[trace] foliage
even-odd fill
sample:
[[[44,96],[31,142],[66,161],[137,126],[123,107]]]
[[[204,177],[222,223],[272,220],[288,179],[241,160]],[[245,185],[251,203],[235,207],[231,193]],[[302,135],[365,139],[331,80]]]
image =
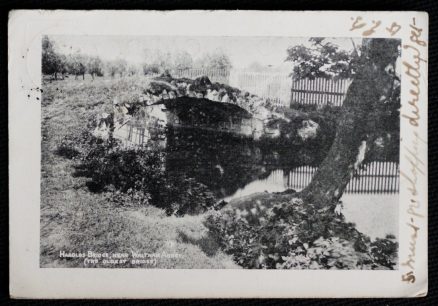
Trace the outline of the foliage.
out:
[[[354,78],[363,66],[365,61],[374,60],[376,63],[385,59],[385,56],[391,56],[394,60],[400,55],[396,53],[390,54],[385,54],[385,50],[389,48],[391,44],[400,44],[396,41],[388,40],[381,44],[380,49],[375,50],[375,54],[369,54],[366,56],[361,56],[365,50],[363,46],[356,46],[352,39],[352,51],[341,50],[337,45],[322,38],[310,38],[311,47],[307,47],[302,45],[292,47],[287,50],[288,56],[286,60],[294,62],[293,78],[297,79],[322,77],[331,79],[344,78]],[[356,130],[357,135],[367,135],[367,139],[375,139],[375,141],[371,141],[364,162],[372,160],[398,160],[400,125],[400,80],[394,68],[387,67],[387,71],[391,84],[391,90],[381,100],[372,102],[366,113],[367,122],[363,126],[361,131]],[[301,111],[314,113],[318,108],[315,106],[308,106],[292,105],[293,108]],[[346,117],[348,111],[344,109]]]
[[[181,216],[185,214],[198,214],[216,206],[216,199],[206,186],[184,175],[169,175],[164,168],[164,153],[147,147],[125,148],[118,140],[111,138],[104,140],[93,136],[90,131],[93,124],[90,124],[88,128],[76,135],[64,137],[56,151],[60,155],[78,161],[75,175],[91,178],[87,183],[90,190],[96,192],[110,191],[113,195],[113,201],[117,204],[124,206],[142,206],[151,204],[164,209],[167,214]]]
[[[94,75],[101,76],[103,76],[104,72],[103,74],[104,66],[102,60],[98,57],[91,57],[90,59],[89,57],[87,68],[88,73],[92,75],[93,79],[94,77]]]
[[[44,74],[49,74],[54,75],[55,79],[57,73],[75,75],[75,79],[81,74],[85,80],[85,74],[89,73],[94,80],[94,76],[104,76],[105,69],[109,75],[113,77],[117,74],[122,77],[127,71],[131,76],[137,72],[137,68],[134,64],[129,66],[126,60],[120,58],[113,61],[103,61],[99,56],[91,56],[81,53],[80,50],[70,54],[63,54],[58,52],[54,41],[50,40],[47,36],[44,36],[42,42],[42,69]]]
[[[54,74],[56,79],[56,73],[63,71],[63,66],[62,57],[56,52],[54,42],[50,40],[48,36],[43,36],[42,41],[42,74]]]
[[[120,76],[121,77],[126,73],[127,69],[127,65],[128,65],[126,60],[122,59],[118,59],[115,61],[115,65]]]
[[[383,266],[390,267],[392,268],[395,264],[394,265],[395,258],[395,254],[397,254],[398,245],[395,241],[395,236],[389,235],[384,239],[378,238],[370,244],[370,249],[371,255],[375,262]]]
[[[132,76],[137,74],[139,70],[139,69],[136,65],[130,64],[132,65],[129,65],[127,69],[129,77],[130,76]]]
[[[340,49],[337,45],[330,42],[324,42],[324,38],[310,38],[311,47],[307,47],[303,45],[294,46],[287,49],[287,56],[286,61],[290,61],[294,63],[293,75],[294,79],[302,79],[306,78],[313,79],[320,77],[329,79],[336,78],[350,78],[356,73],[359,56],[356,47],[350,52]]]
[[[113,61],[110,61],[106,63],[108,73],[111,77],[115,77],[116,73],[117,74],[121,77],[125,74],[128,68],[128,64],[126,60],[120,58]]]
[[[142,66],[144,74],[153,74],[162,73],[167,70],[171,71],[174,70],[182,70],[194,68],[213,69],[222,69],[229,70],[232,66],[229,56],[221,50],[217,50],[214,52],[205,54],[201,57],[195,60],[193,59],[191,54],[186,51],[182,51],[174,53],[168,51],[166,52],[156,49],[155,50],[145,49],[144,52],[144,62]]]
[[[111,77],[115,77],[116,73],[117,73],[117,69],[116,65],[113,64],[115,63],[109,62],[106,64],[106,68],[108,72],[108,73]]]
[[[224,51],[220,50],[216,50],[215,52],[209,53],[205,55],[196,61],[195,65],[196,67],[208,69],[219,69],[228,70],[232,68],[232,65],[231,60],[227,54]]]
[[[142,68],[143,70],[143,74],[146,75],[152,75],[160,73],[160,67],[156,65],[152,64],[144,64]]]
[[[175,69],[183,70],[185,69],[189,69],[193,67],[193,61],[192,57],[188,52],[184,51],[177,53],[175,56],[173,65]]]
[[[170,52],[164,52],[158,49],[153,50],[149,49],[144,49],[144,56],[143,71],[145,75],[152,74],[161,73],[167,69],[171,69],[173,65],[172,61],[172,57]]]
[[[345,222],[343,216],[335,214],[331,207],[319,208],[312,204],[303,205],[303,201],[297,197],[290,200],[282,200],[270,206],[259,201],[251,204],[253,208],[229,208],[219,212],[211,213],[205,223],[212,235],[218,241],[225,252],[233,255],[236,262],[240,265],[247,268],[284,269],[393,269],[395,264],[398,245],[390,236],[371,243],[369,238],[357,231],[352,223]]]
[[[188,177],[185,175],[179,175],[175,176],[171,175],[166,175],[165,179],[165,183],[159,190],[158,200],[160,201],[159,207],[164,207],[168,215],[173,214],[180,216],[187,214],[193,215],[202,213],[211,208],[216,208],[216,199],[211,191],[203,184],[198,182],[193,178]]]
[[[278,129],[280,133],[278,137],[274,138],[268,137],[261,137],[259,143],[265,154],[272,152],[274,147],[279,154],[279,161],[282,166],[293,168],[303,164],[317,167],[325,157],[332,144],[335,137],[337,124],[340,113],[340,108],[327,106],[322,108],[310,108],[307,104],[304,108],[285,109],[283,113],[285,118],[279,118],[271,119],[266,122],[266,126],[271,128]],[[299,133],[308,119],[318,124],[316,136],[308,139],[302,138]]]
[[[150,195],[142,190],[138,190],[136,189],[130,188],[125,192],[115,189],[112,185],[106,189],[111,192],[109,194],[108,200],[118,206],[128,206],[137,208],[142,207],[148,206],[150,201]]]
[[[86,72],[87,61],[86,57],[78,52],[68,57],[68,61],[69,73],[73,74],[76,77],[81,74],[83,77]]]
[[[72,159],[80,154],[80,152],[76,147],[74,140],[70,137],[64,137],[61,141],[56,150],[56,154],[63,157],[70,159]]]

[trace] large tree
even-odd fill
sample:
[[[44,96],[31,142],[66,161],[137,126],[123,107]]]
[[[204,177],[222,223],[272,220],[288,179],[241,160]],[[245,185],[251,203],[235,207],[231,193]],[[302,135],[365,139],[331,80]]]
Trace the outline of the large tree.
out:
[[[50,40],[48,36],[43,36],[42,41],[42,73],[45,74],[53,75],[54,79],[57,79],[57,74],[62,72],[64,64],[60,55],[56,51],[54,41]]]
[[[123,59],[120,58],[115,61],[115,64],[117,68],[117,72],[118,72],[120,77],[123,77],[127,70],[128,66],[127,60]]]
[[[98,76],[103,76],[104,65],[103,64],[102,60],[97,56],[93,57],[90,57],[87,63],[87,70],[90,75],[91,75],[93,80],[94,80],[95,75]]]
[[[143,49],[144,56],[144,60],[143,69],[145,74],[154,73],[161,73],[167,70],[171,70],[173,65],[172,54],[168,51],[166,52],[159,49]]]
[[[88,60],[86,56],[77,51],[76,53],[69,55],[68,64],[69,68],[69,72],[74,75],[76,80],[78,76],[82,75],[84,81]]]
[[[230,70],[232,67],[231,59],[229,57],[223,50],[219,49],[211,53],[206,54],[198,60],[194,65],[200,68],[211,69],[226,70]]]
[[[356,72],[359,60],[359,54],[361,47],[356,45],[353,39],[351,40],[353,49],[349,50],[341,49],[336,43],[328,41],[324,38],[315,37],[309,39],[310,46],[298,45],[291,47],[287,50],[287,54],[286,61],[290,61],[294,63],[293,71],[291,75],[295,81],[303,78],[311,79],[320,78],[333,79],[352,78]]]
[[[330,205],[339,201],[354,172],[364,159],[371,145],[376,140],[376,127],[382,117],[382,106],[399,99],[399,80],[395,73],[395,64],[399,53],[400,41],[391,39],[364,39],[356,64],[352,82],[347,91],[337,128],[336,136],[327,156],[321,164],[311,182],[299,195],[306,201],[321,206]]]

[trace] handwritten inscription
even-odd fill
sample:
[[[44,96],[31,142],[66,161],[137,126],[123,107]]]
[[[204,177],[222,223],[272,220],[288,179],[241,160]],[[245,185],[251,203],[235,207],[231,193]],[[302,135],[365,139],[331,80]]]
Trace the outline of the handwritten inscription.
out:
[[[407,257],[401,259],[401,267],[408,270],[402,274],[402,281],[410,283],[414,283],[416,279],[415,273],[416,269],[417,242],[419,233],[423,230],[418,222],[425,217],[421,212],[421,195],[418,187],[420,177],[426,176],[427,166],[420,153],[426,149],[427,144],[426,140],[421,138],[418,131],[419,125],[421,119],[420,110],[422,106],[421,99],[421,89],[423,72],[426,68],[427,61],[423,54],[423,48],[428,45],[422,36],[423,30],[415,25],[415,18],[410,25],[410,36],[409,43],[403,45],[403,49],[409,54],[409,60],[402,61],[404,72],[409,81],[409,96],[407,108],[403,109],[402,118],[407,120],[413,135],[411,143],[407,144],[402,147],[402,156],[407,160],[408,164],[407,171],[400,171],[401,176],[407,183],[406,187],[410,195],[409,204],[406,210],[408,215],[408,219],[405,223],[409,231],[409,244]]]
[[[394,36],[399,30],[400,32],[401,26],[395,22],[392,22],[391,26],[390,27],[386,27],[386,30],[391,34],[389,35]]]
[[[401,115],[402,120],[407,120],[413,134],[411,143],[407,144],[402,147],[402,155],[408,163],[407,171],[400,171],[400,175],[407,183],[406,188],[410,195],[409,203],[406,209],[409,218],[404,222],[408,229],[408,252],[407,257],[401,259],[401,267],[408,270],[402,276],[402,281],[412,283],[416,282],[416,269],[417,241],[422,229],[419,221],[426,217],[421,213],[422,209],[421,196],[419,189],[419,178],[427,176],[427,164],[422,158],[421,152],[427,151],[427,141],[421,138],[418,130],[421,122],[422,93],[421,89],[424,75],[426,69],[427,61],[424,54],[427,43],[423,36],[423,29],[417,25],[414,17],[409,26],[409,42],[403,45],[404,51],[408,59],[402,62],[403,73],[407,77],[409,89],[409,95],[407,107],[403,108]],[[363,17],[350,18],[353,22],[349,31],[361,31],[362,37],[368,37],[374,34],[378,30],[382,23],[380,20],[365,21]],[[393,36],[401,30],[401,26],[395,22],[384,29],[392,36]]]
[[[350,18],[353,22],[350,31],[361,30],[363,30],[362,35],[362,36],[366,37],[370,36],[375,33],[377,29],[381,26],[382,22],[379,20],[371,20],[371,26],[368,22],[364,21],[363,17],[359,16],[355,18]],[[391,34],[389,35],[394,36],[401,28],[401,26],[395,22],[392,22],[391,26],[384,28]]]

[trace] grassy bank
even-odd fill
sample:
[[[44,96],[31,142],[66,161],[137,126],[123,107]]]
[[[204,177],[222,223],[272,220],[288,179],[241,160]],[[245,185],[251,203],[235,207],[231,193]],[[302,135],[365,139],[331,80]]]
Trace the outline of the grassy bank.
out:
[[[155,254],[178,254],[175,258],[160,257],[155,264],[140,264],[135,266],[166,268],[238,268],[231,257],[221,252],[216,244],[206,237],[207,230],[202,223],[205,216],[167,217],[162,209],[151,207],[135,208],[115,206],[110,200],[110,195],[106,193],[92,193],[86,186],[86,178],[74,176],[74,162],[55,153],[63,137],[69,134],[78,132],[85,128],[91,117],[104,112],[111,112],[112,102],[115,97],[123,101],[134,101],[140,94],[149,80],[145,78],[97,78],[93,81],[88,75],[85,80],[70,78],[53,82],[45,81],[43,85],[42,113],[41,208],[41,267],[84,267],[83,259],[77,258],[68,259],[59,257],[60,250],[68,253],[92,251],[98,253],[109,252],[133,252]],[[133,266],[128,263],[122,266]],[[106,266],[101,263],[97,267]]]

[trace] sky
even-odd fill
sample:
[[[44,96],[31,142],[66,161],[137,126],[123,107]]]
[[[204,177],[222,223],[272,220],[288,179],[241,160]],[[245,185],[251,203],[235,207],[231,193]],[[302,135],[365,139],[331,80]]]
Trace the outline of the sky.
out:
[[[211,36],[205,37],[191,36],[96,36],[82,35],[80,36],[51,36],[59,50],[64,53],[72,53],[78,50],[89,55],[98,55],[103,59],[110,60],[122,58],[131,63],[143,63],[145,58],[145,49],[154,50],[158,49],[165,52],[175,53],[183,51],[189,52],[194,60],[201,57],[205,54],[221,50],[229,56],[234,68],[247,68],[252,62],[257,62],[264,66],[282,69],[291,69],[292,63],[285,61],[287,55],[286,51],[289,47],[302,44],[309,45],[308,38],[286,37],[251,37]],[[339,45],[341,49],[351,50],[353,46],[350,38],[331,38],[330,41]]]

